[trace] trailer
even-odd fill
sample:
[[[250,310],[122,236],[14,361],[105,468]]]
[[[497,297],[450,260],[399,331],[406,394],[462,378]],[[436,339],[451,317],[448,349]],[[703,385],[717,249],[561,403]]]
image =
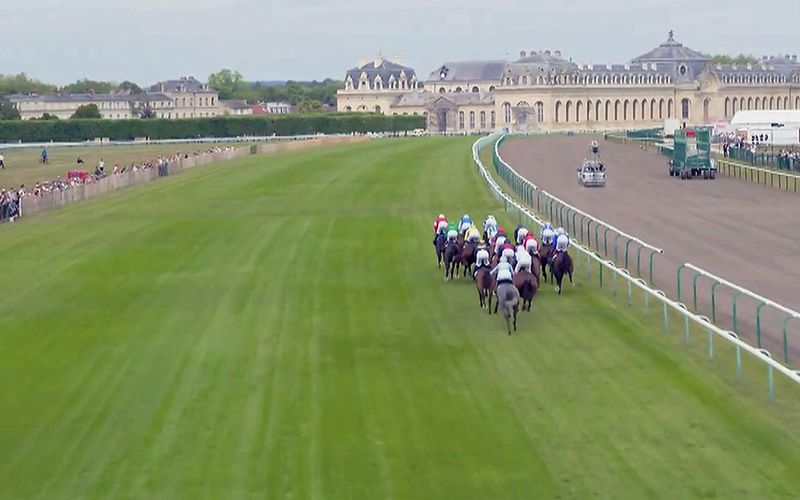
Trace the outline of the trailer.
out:
[[[711,154],[711,129],[707,127],[695,127],[676,130],[674,134],[674,142],[672,158],[669,163],[669,174],[684,179],[691,179],[695,177],[701,177],[705,179],[714,179],[716,175],[716,166]]]

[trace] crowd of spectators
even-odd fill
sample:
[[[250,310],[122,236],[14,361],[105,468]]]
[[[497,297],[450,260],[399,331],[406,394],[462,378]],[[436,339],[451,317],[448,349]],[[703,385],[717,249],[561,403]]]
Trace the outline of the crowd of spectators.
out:
[[[765,134],[752,136],[749,141],[745,138],[733,133],[719,135],[717,139],[721,144],[724,157],[747,161],[754,164],[789,170],[800,171],[800,152],[796,150],[784,149],[775,150],[773,146],[766,143],[768,138]]]
[[[37,182],[30,190],[23,184],[18,188],[0,189],[0,222],[13,221],[22,215],[23,200],[27,197],[39,197],[46,196],[52,193],[72,189],[82,185],[94,183],[110,175],[117,176],[137,172],[143,170],[158,169],[160,175],[165,175],[170,163],[176,163],[182,160],[194,157],[213,155],[233,150],[232,146],[218,147],[192,152],[177,152],[170,156],[158,156],[155,160],[140,162],[133,162],[128,165],[115,164],[110,174],[106,171],[105,163],[102,158],[91,173],[83,170],[69,170],[65,178],[59,176],[52,180]],[[79,156],[76,164],[83,166],[86,162]]]

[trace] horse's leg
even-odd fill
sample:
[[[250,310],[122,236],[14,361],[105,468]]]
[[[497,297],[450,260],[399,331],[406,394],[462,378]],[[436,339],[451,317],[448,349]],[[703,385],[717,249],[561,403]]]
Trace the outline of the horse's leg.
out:
[[[515,332],[517,329],[517,316],[519,307],[518,304],[514,306],[513,311],[513,326]]]
[[[507,323],[507,329],[508,335],[511,335],[511,318],[509,313],[505,318]]]
[[[493,294],[490,289],[488,292],[488,311],[489,315],[492,315],[492,302]]]
[[[494,314],[497,314],[498,312],[499,300],[499,296],[495,296],[496,301],[495,303]]]
[[[477,290],[479,298],[479,304],[482,309],[484,306],[484,299],[482,291],[479,287]]]

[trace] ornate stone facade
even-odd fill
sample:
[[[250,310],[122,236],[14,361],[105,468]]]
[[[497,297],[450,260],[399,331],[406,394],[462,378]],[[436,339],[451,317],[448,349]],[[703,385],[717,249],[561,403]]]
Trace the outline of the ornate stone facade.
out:
[[[414,70],[380,58],[347,71],[344,89],[338,92],[338,110],[344,112],[370,111],[388,114],[414,114],[427,116],[428,130],[436,132],[483,132],[506,129],[511,131],[643,128],[661,126],[667,118],[693,125],[729,121],[739,109],[800,109],[800,64],[795,56],[766,56],[756,65],[739,66],[715,64],[706,56],[679,43],[670,32],[668,39],[654,49],[623,64],[577,64],[563,58],[559,51],[521,52],[517,61],[465,61],[445,63],[430,75],[424,85],[417,81]]]

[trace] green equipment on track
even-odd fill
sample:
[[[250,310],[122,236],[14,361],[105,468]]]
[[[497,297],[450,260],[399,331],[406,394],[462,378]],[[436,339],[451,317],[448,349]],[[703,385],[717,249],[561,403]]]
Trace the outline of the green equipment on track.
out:
[[[696,176],[705,179],[714,179],[716,175],[716,167],[711,156],[711,129],[704,127],[686,128],[675,131],[673,154],[669,166],[670,176],[678,176],[682,179],[691,179]]]

